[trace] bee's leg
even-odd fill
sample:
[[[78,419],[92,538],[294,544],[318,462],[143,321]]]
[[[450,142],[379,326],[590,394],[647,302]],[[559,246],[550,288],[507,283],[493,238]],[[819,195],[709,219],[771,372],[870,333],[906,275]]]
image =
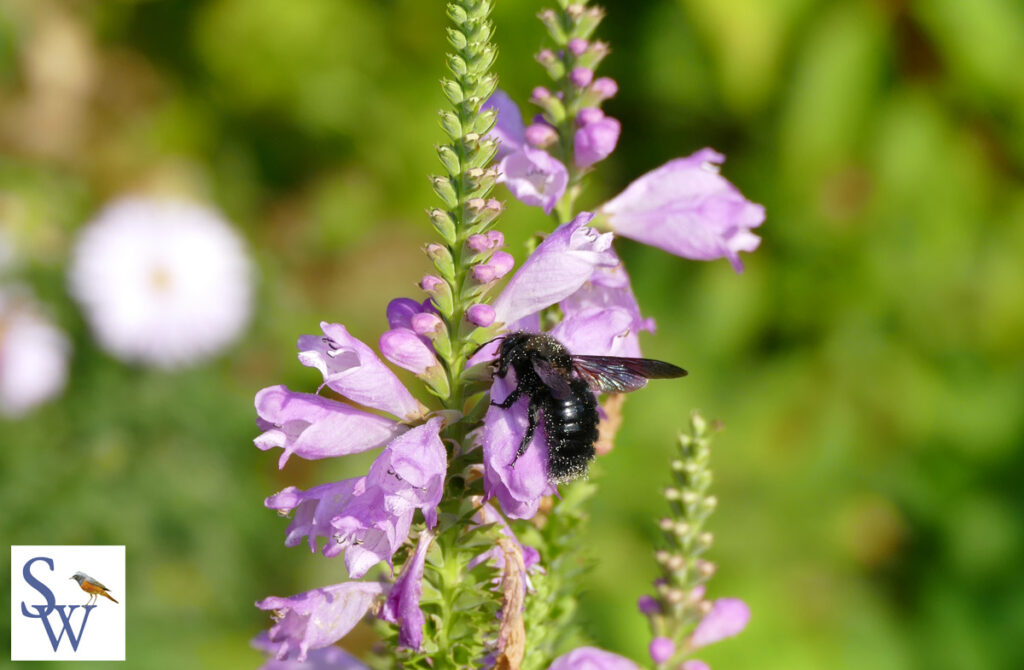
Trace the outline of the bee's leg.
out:
[[[501,402],[490,401],[490,405],[505,409],[509,409],[521,397],[523,392],[520,384]]]
[[[509,467],[513,469],[516,462],[527,450],[531,442],[538,424],[540,408],[538,404],[531,402],[528,409],[528,424],[521,442],[518,448],[515,456]]]

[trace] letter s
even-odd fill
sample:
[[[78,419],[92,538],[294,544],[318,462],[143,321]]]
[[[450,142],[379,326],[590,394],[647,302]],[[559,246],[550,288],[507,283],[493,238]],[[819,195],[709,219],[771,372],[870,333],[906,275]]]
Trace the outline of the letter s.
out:
[[[23,600],[21,606],[23,616],[31,618],[42,618],[50,613],[56,605],[55,596],[49,588],[32,575],[30,569],[33,564],[38,561],[44,561],[52,572],[54,568],[53,560],[47,557],[35,557],[25,563],[23,570],[23,576],[26,582],[35,589],[45,598],[47,605],[45,613],[41,612],[38,614],[30,614]]]

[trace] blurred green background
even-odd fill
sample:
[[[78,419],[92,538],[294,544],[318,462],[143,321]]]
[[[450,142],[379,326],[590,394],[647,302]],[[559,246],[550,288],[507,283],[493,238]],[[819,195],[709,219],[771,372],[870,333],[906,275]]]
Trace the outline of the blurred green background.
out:
[[[614,48],[601,71],[618,79],[621,93],[605,109],[624,123],[620,147],[594,176],[584,205],[597,205],[644,171],[706,145],[728,154],[724,174],[769,211],[761,247],[737,276],[725,262],[693,263],[623,240],[618,242],[642,305],[660,326],[645,351],[691,369],[685,384],[658,384],[629,399],[618,447],[593,469],[600,486],[588,540],[598,560],[582,608],[596,644],[642,660],[648,635],[634,602],[657,573],[650,552],[674,437],[692,406],[726,423],[713,448],[720,510],[712,520],[718,569],[709,595],[743,597],[754,611],[748,631],[702,655],[718,670],[854,668],[1024,668],[1024,78],[1024,8],[1018,0],[614,0],[599,34]],[[338,581],[340,565],[282,545],[285,522],[262,507],[262,498],[290,484],[306,487],[359,472],[373,455],[332,463],[291,460],[284,472],[254,446],[254,391],[277,382],[312,391],[320,377],[296,362],[294,340],[324,319],[343,322],[367,342],[376,342],[390,297],[417,294],[414,283],[429,268],[418,249],[432,235],[422,209],[434,202],[425,174],[436,171],[444,3],[419,0],[4,0],[0,7],[0,224],[12,231],[26,263],[20,272],[75,341],[70,383],[64,396],[18,421],[0,421],[0,536],[9,544],[127,544],[129,583],[128,668],[243,668],[261,662],[247,641],[268,622],[251,602]],[[129,191],[182,193],[214,203],[244,231],[260,269],[256,312],[244,339],[210,364],[184,372],[160,373],[124,366],[98,350],[65,290],[64,270],[75,231],[107,200]],[[545,77],[530,55],[543,43],[536,1],[499,0],[495,16],[502,85],[521,101]],[[528,236],[551,225],[540,213],[512,201],[502,225],[517,256]]]

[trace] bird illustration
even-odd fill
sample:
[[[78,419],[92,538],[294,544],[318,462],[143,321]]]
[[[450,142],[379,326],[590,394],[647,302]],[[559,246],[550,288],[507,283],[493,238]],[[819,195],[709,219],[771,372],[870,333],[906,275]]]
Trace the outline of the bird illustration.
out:
[[[86,605],[93,604],[97,598],[101,595],[116,603],[119,602],[108,593],[108,588],[95,579],[82,572],[76,572],[70,579],[76,580],[82,590],[90,594],[90,598]]]

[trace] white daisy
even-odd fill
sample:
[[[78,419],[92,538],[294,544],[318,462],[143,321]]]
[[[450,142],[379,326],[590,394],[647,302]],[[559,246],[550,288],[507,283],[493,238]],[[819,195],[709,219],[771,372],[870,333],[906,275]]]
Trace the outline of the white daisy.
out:
[[[17,288],[1,288],[0,293],[0,416],[17,417],[61,392],[66,384],[70,346],[67,336],[44,317],[27,291]]]
[[[237,339],[248,321],[251,306],[253,269],[240,236],[218,213],[200,205],[177,200],[131,197],[110,204],[79,234],[69,274],[70,292],[79,302],[102,348],[121,360],[168,368],[182,367],[212,355]]]

